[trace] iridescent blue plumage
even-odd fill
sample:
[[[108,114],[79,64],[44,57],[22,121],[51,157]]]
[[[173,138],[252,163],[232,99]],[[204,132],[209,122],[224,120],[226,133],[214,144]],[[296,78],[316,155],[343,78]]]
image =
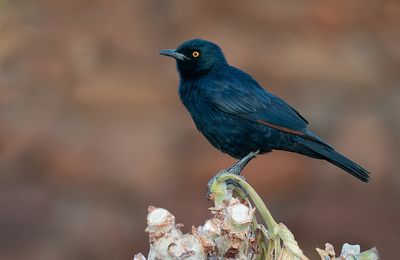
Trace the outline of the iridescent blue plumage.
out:
[[[177,61],[177,67],[180,77],[179,95],[183,103],[190,113],[199,131],[218,149],[236,158],[242,158],[251,152],[267,153],[273,150],[284,150],[299,153],[313,158],[324,159],[338,166],[363,181],[368,181],[369,173],[353,162],[338,153],[314,133],[307,129],[308,122],[293,108],[280,98],[265,90],[248,74],[228,64],[221,50],[216,44],[200,39],[186,41],[175,50],[162,51],[160,54],[174,57]]]

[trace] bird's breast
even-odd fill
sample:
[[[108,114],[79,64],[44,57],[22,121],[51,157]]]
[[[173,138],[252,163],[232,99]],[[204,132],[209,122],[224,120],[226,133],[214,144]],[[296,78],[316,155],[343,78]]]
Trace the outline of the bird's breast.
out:
[[[229,121],[227,115],[213,105],[209,101],[206,97],[205,97],[200,85],[193,82],[181,82],[179,89],[179,94],[182,102],[187,109],[191,115],[194,122],[199,131],[205,135],[208,139],[213,136],[218,135],[219,129],[225,125]]]

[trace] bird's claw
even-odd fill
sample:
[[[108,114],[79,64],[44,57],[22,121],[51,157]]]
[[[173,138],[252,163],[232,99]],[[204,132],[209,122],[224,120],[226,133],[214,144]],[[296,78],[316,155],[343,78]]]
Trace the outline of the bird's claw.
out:
[[[227,169],[222,170],[219,172],[209,180],[207,187],[207,197],[210,197],[211,193],[211,187],[214,182],[217,181],[219,177],[225,174],[234,174],[240,177],[245,180],[246,180],[244,176],[241,173],[246,165],[261,151],[258,150],[254,152],[251,152],[236,163],[232,166]],[[243,191],[244,196],[247,196],[247,192],[236,182],[232,180],[227,180],[226,183],[228,186],[231,185]]]
[[[224,175],[227,174],[236,174],[226,169],[224,170],[222,170],[219,172],[208,181],[207,188],[207,198],[211,198],[212,192],[211,187],[214,183],[219,181],[218,179]],[[233,190],[239,189],[242,191],[243,197],[246,197],[247,196],[247,192],[242,187],[242,186],[235,181],[230,179],[228,179],[227,181],[226,179],[226,184],[229,188],[229,186],[233,187]],[[239,174],[238,176],[244,180],[246,180],[244,176]]]

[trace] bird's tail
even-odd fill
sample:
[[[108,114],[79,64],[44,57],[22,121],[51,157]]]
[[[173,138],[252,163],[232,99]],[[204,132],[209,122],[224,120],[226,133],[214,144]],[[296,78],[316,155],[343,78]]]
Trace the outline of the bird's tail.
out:
[[[326,160],[340,168],[346,171],[355,177],[364,182],[368,182],[370,177],[370,173],[366,170],[349,159],[337,152],[331,147],[323,142],[304,139],[295,144],[295,148],[296,152],[299,152],[305,155],[312,157]]]

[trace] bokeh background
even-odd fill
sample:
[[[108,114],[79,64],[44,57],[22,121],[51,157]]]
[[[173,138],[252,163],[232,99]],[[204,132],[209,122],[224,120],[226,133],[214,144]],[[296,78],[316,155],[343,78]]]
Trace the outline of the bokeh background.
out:
[[[398,259],[400,238],[400,55],[400,4],[399,0],[273,1],[244,1],[88,0],[0,0],[0,259],[131,259],[136,252],[148,253],[148,239],[145,233],[147,206],[154,205],[167,208],[176,215],[177,221],[186,224],[183,230],[188,231],[191,225],[200,225],[209,215],[207,209],[211,204],[205,199],[206,183],[215,172],[232,164],[234,160],[214,149],[197,131],[177,95],[178,78],[173,60],[157,55],[160,49],[173,48],[186,39],[199,37],[214,41],[222,46],[230,63],[249,72],[264,86],[296,107],[311,123],[310,127],[342,152],[371,171],[373,175],[370,184],[364,184],[328,163],[293,154],[278,151],[266,156],[260,156],[247,167],[245,174],[249,181],[262,196],[277,220],[285,223],[294,233],[300,245],[311,258],[317,258],[314,247],[323,247],[326,241],[339,247],[345,242],[361,244],[363,250],[377,245],[383,259]]]

